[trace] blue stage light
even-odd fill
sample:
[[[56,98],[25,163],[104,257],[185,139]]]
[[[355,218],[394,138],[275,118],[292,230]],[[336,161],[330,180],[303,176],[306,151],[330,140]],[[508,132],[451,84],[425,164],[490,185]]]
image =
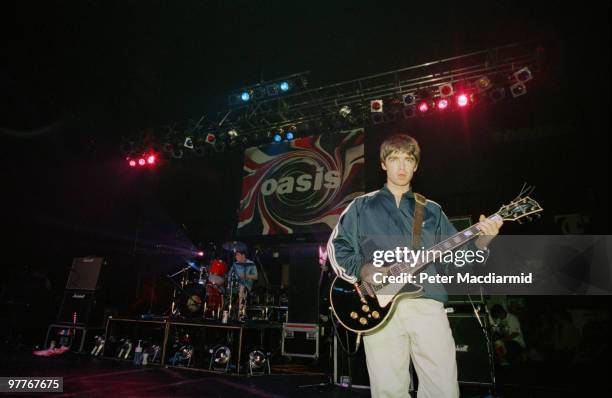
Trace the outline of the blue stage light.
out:
[[[280,87],[281,91],[285,92],[289,90],[290,86],[289,88],[289,83],[287,82],[282,82],[280,85]]]
[[[241,97],[242,101],[246,102],[250,100],[250,98],[251,98],[249,93],[247,92],[243,92],[241,95]]]
[[[281,134],[277,133],[274,136],[274,141],[277,142],[281,142],[282,138]]]
[[[291,132],[288,132],[286,135],[286,139],[289,140],[293,140],[294,136],[295,135]]]

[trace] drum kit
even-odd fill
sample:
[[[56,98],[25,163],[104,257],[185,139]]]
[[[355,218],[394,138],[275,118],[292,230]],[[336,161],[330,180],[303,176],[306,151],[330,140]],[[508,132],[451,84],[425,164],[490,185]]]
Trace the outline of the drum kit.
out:
[[[259,296],[250,297],[244,293],[247,289],[241,284],[239,276],[230,269],[227,262],[220,258],[214,258],[206,265],[199,265],[192,261],[188,261],[185,267],[168,277],[174,285],[171,312],[172,316],[180,316],[192,319],[207,319],[220,320],[225,323],[230,320],[234,321],[245,320],[249,312],[245,311],[246,305],[245,300],[256,304],[260,304]],[[238,251],[247,252],[247,247],[243,242],[231,241],[223,244],[223,249],[234,253]],[[266,292],[266,298],[272,300]]]

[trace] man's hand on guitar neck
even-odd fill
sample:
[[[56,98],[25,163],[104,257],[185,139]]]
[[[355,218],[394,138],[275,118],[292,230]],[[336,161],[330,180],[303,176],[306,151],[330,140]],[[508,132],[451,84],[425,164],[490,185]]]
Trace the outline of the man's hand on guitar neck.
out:
[[[488,218],[483,215],[480,215],[479,223],[478,227],[482,233],[480,237],[476,239],[475,244],[477,248],[482,250],[486,250],[491,241],[497,236],[502,225],[503,225],[503,221],[499,220],[500,221],[493,220]]]

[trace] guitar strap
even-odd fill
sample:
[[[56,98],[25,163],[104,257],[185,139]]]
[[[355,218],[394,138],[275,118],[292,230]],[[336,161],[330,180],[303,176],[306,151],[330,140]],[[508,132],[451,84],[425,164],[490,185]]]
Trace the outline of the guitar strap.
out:
[[[426,198],[422,195],[414,192],[415,203],[415,207],[413,219],[412,240],[412,249],[417,250],[419,249],[422,227],[424,215],[424,211],[426,204]]]

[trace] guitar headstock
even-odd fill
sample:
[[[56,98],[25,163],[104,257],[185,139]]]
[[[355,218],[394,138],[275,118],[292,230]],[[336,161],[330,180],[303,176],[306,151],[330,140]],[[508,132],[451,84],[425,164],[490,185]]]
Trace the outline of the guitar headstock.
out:
[[[538,202],[528,196],[516,199],[510,203],[501,207],[496,214],[500,216],[505,221],[519,221],[519,224],[526,217],[529,221],[532,215],[539,216],[543,209]]]

